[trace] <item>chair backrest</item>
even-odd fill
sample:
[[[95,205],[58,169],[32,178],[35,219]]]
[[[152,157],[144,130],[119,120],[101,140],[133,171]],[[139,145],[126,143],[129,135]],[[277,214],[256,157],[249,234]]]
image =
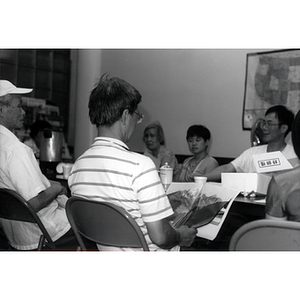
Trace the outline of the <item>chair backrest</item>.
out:
[[[73,196],[67,201],[66,208],[67,216],[80,246],[83,250],[87,250],[87,248],[83,241],[82,236],[89,240],[102,245],[118,247],[141,248],[146,251],[149,250],[147,243],[139,226],[128,212],[122,208],[108,202],[88,200],[77,196]]]
[[[229,250],[234,251],[248,251],[285,251],[300,250],[300,223],[291,221],[280,221],[264,219],[262,220],[257,220],[246,224],[237,230],[232,237],[229,246]]]
[[[6,219],[25,222],[36,223],[40,229],[44,238],[46,239],[50,248],[55,248],[52,240],[48,232],[41,221],[39,217],[34,210],[26,200],[13,190],[0,188],[0,217]]]

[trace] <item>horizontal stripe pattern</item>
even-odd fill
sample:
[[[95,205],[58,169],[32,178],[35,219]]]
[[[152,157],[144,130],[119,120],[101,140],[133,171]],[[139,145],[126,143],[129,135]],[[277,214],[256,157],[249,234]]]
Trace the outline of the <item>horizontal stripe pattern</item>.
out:
[[[86,169],[82,168],[81,170],[80,168],[80,172],[98,172],[96,173],[101,172],[109,172],[122,175],[131,177],[132,175],[128,173],[121,172],[107,169],[90,169],[92,168]],[[78,172],[78,170],[75,170],[74,173]]]
[[[80,157],[79,160],[82,159],[92,159],[90,158],[98,159],[102,159],[113,160],[127,163],[131,164],[136,165],[136,163],[131,161],[125,160],[123,159],[110,156],[96,155],[88,155],[84,157]]]
[[[75,163],[69,178],[69,186],[73,195],[81,196],[88,199],[102,201],[108,201],[122,207],[128,211],[136,221],[141,228],[144,234],[150,250],[161,250],[150,241],[145,222],[154,222],[170,216],[173,212],[168,199],[161,184],[159,176],[154,164],[151,159],[140,154],[129,151],[126,145],[120,141],[114,139],[102,138],[96,138],[94,143]]]

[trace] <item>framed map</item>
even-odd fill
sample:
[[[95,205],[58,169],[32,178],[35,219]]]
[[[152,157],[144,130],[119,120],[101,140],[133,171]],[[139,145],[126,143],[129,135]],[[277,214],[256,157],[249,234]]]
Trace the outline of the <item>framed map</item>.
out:
[[[247,54],[246,72],[245,89],[243,111],[243,130],[251,130],[252,126],[258,118],[263,118],[266,111],[270,106],[278,105],[280,104],[286,106],[296,114],[300,108],[300,49],[288,49],[282,50]]]

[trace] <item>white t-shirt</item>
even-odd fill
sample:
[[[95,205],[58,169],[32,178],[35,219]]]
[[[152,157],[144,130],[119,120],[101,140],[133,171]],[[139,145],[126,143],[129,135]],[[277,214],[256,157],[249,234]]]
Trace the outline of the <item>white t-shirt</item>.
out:
[[[246,150],[238,157],[231,162],[235,168],[236,172],[247,173],[256,173],[256,168],[253,159],[253,155],[258,154],[267,153],[267,145],[260,145],[262,146],[258,146],[252,147]],[[288,143],[284,149],[283,149],[282,153],[290,162],[294,167],[300,164],[300,162],[295,152],[294,151],[293,146],[289,144]]]

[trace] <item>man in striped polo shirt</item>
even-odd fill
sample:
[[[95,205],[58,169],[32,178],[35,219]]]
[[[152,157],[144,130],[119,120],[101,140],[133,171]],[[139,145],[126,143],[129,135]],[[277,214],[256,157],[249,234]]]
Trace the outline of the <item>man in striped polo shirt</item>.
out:
[[[175,229],[170,225],[166,218],[174,213],[163,188],[155,166],[151,159],[143,155],[130,151],[126,144],[132,135],[137,124],[141,122],[143,117],[137,108],[141,100],[141,95],[135,88],[122,79],[102,77],[97,86],[92,90],[89,101],[89,115],[91,123],[97,126],[98,134],[90,148],[77,159],[68,180],[72,195],[80,196],[91,200],[108,201],[122,207],[130,213],[140,227],[146,239],[150,250],[179,250],[180,246],[190,246],[196,235],[196,230],[185,226]],[[118,248],[106,247],[98,245],[99,250],[122,250]]]

